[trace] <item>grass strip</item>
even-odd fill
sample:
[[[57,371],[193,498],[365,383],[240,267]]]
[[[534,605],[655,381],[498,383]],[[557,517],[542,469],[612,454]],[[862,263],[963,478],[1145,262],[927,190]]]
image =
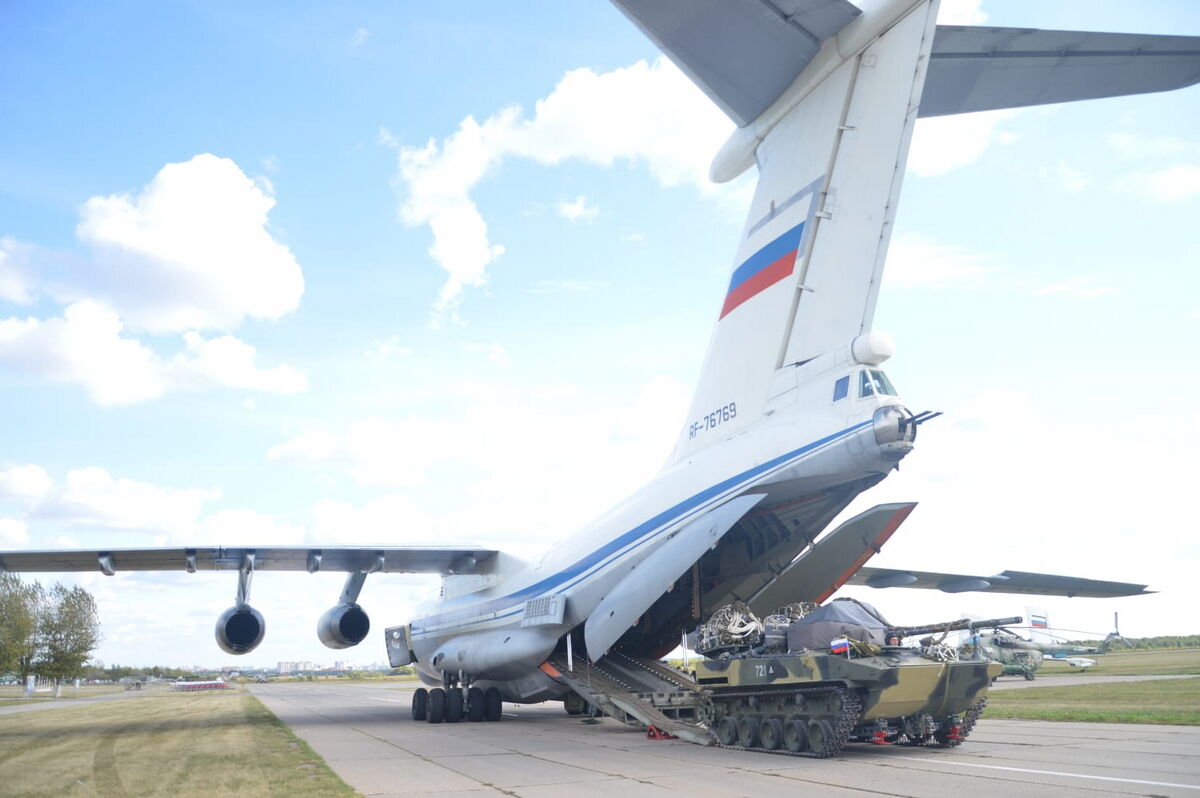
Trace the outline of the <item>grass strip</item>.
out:
[[[984,717],[1035,720],[1133,723],[1141,724],[1200,725],[1200,677],[1163,680],[1029,688],[990,692]]]
[[[134,696],[112,701],[0,717],[0,792],[6,795],[37,796],[103,795],[174,796],[184,794],[231,796],[320,796],[357,795],[326,764],[253,696],[240,690],[218,693],[168,693]]]

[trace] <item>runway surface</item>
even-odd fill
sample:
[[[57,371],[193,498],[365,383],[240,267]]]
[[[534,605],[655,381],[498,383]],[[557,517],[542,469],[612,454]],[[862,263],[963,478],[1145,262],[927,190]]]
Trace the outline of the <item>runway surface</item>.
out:
[[[1190,727],[982,720],[963,747],[937,750],[851,744],[837,760],[813,760],[706,748],[677,741],[648,741],[642,733],[608,719],[591,726],[566,715],[558,702],[532,706],[504,705],[504,719],[498,723],[429,724],[410,720],[410,687],[297,683],[251,685],[251,691],[316,750],[343,779],[365,795],[493,796],[637,798],[641,796],[783,796],[804,792],[823,795],[1000,796],[1045,794],[1060,798],[1104,795],[1200,796],[1200,728]]]

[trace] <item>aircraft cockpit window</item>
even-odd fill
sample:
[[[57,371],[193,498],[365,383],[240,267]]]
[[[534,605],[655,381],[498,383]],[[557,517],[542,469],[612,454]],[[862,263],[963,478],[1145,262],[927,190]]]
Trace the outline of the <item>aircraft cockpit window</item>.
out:
[[[860,390],[859,392],[860,398],[867,398],[875,394],[875,392],[872,380],[865,369],[860,372]]]
[[[870,370],[874,388],[876,393],[886,395],[895,396],[898,394],[883,371],[877,370]]]
[[[849,376],[843,376],[835,382],[833,397],[833,401],[838,401],[847,397],[849,388]]]

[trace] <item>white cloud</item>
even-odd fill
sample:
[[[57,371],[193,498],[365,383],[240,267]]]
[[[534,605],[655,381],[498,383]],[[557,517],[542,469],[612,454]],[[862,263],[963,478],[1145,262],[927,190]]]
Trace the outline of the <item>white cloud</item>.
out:
[[[179,542],[207,542],[228,546],[255,545],[302,545],[307,542],[308,536],[304,527],[286,522],[274,517],[254,510],[244,509],[224,509],[202,519],[202,540],[197,540],[195,533],[177,533],[172,537]]]
[[[938,176],[975,162],[994,141],[1008,142],[1014,135],[1000,130],[1001,123],[1013,117],[1019,111],[1006,109],[1001,110],[918,119],[908,157],[908,171],[920,177]]]
[[[608,282],[589,280],[541,280],[535,282],[531,287],[527,289],[530,294],[545,295],[565,293],[570,294],[588,292],[608,286]]]
[[[362,27],[358,27],[352,36],[349,43],[351,48],[354,49],[358,48],[366,44],[369,39],[371,34],[368,28]]]
[[[53,480],[43,467],[31,464],[14,466],[0,472],[0,499],[16,499],[27,507],[34,507],[46,496],[53,486]]]
[[[1088,276],[1074,276],[1040,287],[1033,293],[1037,296],[1059,296],[1076,299],[1092,299],[1117,293],[1118,288],[1099,278]]]
[[[941,25],[963,26],[984,25],[990,16],[982,10],[982,0],[942,0],[939,10],[937,22]]]
[[[488,361],[494,365],[503,367],[511,364],[511,357],[507,351],[502,345],[494,342],[490,344],[466,344],[462,346],[463,351],[474,353],[481,353],[486,355]]]
[[[913,233],[903,233],[894,237],[889,247],[883,278],[889,288],[938,287],[973,287],[978,285],[984,278],[1001,270],[992,256],[972,253],[959,246],[944,244],[924,235]]]
[[[232,387],[279,393],[294,393],[306,389],[305,375],[286,364],[265,370],[254,366],[255,349],[229,334],[208,340],[193,331],[184,335],[185,349],[168,361],[137,340],[123,336],[123,323],[116,313],[95,300],[83,300],[67,306],[62,316],[46,320],[10,318],[0,320],[0,364],[53,381],[82,385],[96,403],[103,406],[129,404],[160,397],[169,391]]]
[[[33,281],[28,273],[30,255],[33,248],[10,237],[0,237],[0,300],[20,304],[27,304],[33,301],[34,297]]]
[[[1043,167],[1041,173],[1044,179],[1057,185],[1063,190],[1069,192],[1080,192],[1091,186],[1092,182],[1086,173],[1075,169],[1060,161],[1053,170]]]
[[[17,519],[5,518],[0,518],[0,545],[9,546],[22,546],[28,543],[29,537],[26,523]]]
[[[404,494],[392,493],[375,499],[360,507],[332,499],[322,499],[313,508],[313,539],[323,541],[332,540],[355,544],[396,544],[399,539],[410,545],[446,543],[435,531],[436,523],[432,516],[410,497]],[[457,540],[453,543],[471,542]]]
[[[395,357],[407,357],[412,355],[415,351],[410,347],[402,344],[400,336],[393,336],[387,339],[374,341],[367,351],[368,356],[381,359],[389,359]]]
[[[560,201],[555,205],[556,212],[560,217],[571,222],[585,221],[589,223],[597,217],[599,212],[598,207],[588,204],[585,195],[579,195],[574,201]]]
[[[400,146],[388,131],[381,132],[380,141],[398,148],[398,178],[405,194],[400,207],[400,219],[408,226],[429,224],[434,240],[428,252],[449,275],[434,306],[435,321],[457,306],[465,287],[485,284],[488,268],[503,252],[503,246],[490,243],[486,223],[470,196],[472,188],[509,157],[525,158],[544,165],[556,165],[572,159],[607,167],[620,160],[645,165],[662,186],[693,185],[706,195],[726,195],[744,190],[742,186],[719,188],[707,180],[709,162],[733,126],[700,91],[665,58],[651,64],[640,62],[599,75],[588,68],[569,71],[547,97],[537,101],[533,118],[527,118],[519,107],[504,108],[480,123],[468,116],[455,133],[440,142],[431,139],[422,147]]]
[[[247,317],[274,320],[295,309],[305,288],[301,269],[289,249],[275,239],[268,229],[268,214],[275,204],[267,183],[248,178],[232,160],[203,153],[186,162],[168,164],[136,195],[124,194],[92,197],[84,204],[77,234],[94,249],[94,264],[82,283],[64,291],[66,299],[101,298],[133,328],[157,333],[209,328],[233,329]]]
[[[86,467],[69,471],[64,481],[39,508],[36,516],[60,518],[115,529],[131,529],[170,533],[194,530],[205,503],[220,498],[220,490],[191,488],[183,489],[168,488],[127,478],[114,478],[105,468]]]
[[[1177,157],[1197,153],[1200,149],[1200,143],[1179,137],[1144,135],[1128,133],[1114,133],[1107,136],[1108,145],[1118,154],[1125,157],[1141,159],[1150,158]]]
[[[1159,170],[1139,172],[1129,176],[1118,182],[1118,187],[1152,200],[1170,202],[1187,200],[1200,195],[1200,165],[1184,164],[1177,164]]]

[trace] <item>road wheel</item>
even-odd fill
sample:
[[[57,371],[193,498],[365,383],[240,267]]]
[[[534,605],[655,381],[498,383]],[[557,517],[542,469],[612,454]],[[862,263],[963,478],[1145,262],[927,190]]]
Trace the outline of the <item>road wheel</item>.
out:
[[[502,698],[499,690],[494,687],[490,687],[484,693],[484,720],[491,722],[500,721],[502,714]]]
[[[473,687],[468,690],[467,711],[467,720],[470,722],[480,722],[484,720],[484,692],[479,688]]]
[[[429,723],[437,724],[442,723],[445,717],[446,705],[446,692],[441,688],[434,688],[428,692],[427,711],[427,719]]]
[[[716,734],[719,741],[724,745],[733,745],[737,743],[738,735],[739,720],[737,716],[731,715],[725,715],[718,723],[716,729]]]
[[[464,704],[463,693],[460,688],[455,687],[448,690],[446,696],[445,721],[449,723],[456,723],[462,720],[464,713]]]
[[[802,720],[788,720],[784,726],[783,731],[783,744],[786,750],[793,753],[799,753],[808,750],[808,743],[807,724]]]
[[[1026,669],[1023,674],[1025,679],[1031,681],[1035,679],[1035,676],[1033,671],[1029,669]]]
[[[833,739],[833,732],[831,724],[827,721],[823,720],[813,720],[808,725],[808,735],[809,749],[814,753],[820,756],[825,754],[827,749]]]
[[[761,747],[770,750],[777,750],[783,742],[783,726],[781,720],[774,718],[769,718],[762,722],[759,734]]]
[[[412,719],[416,721],[425,721],[427,718],[428,690],[424,688],[419,688],[413,693],[412,702]]]
[[[747,716],[738,723],[738,744],[747,748],[756,747],[758,743],[759,733],[761,722],[759,718],[751,716]]]

